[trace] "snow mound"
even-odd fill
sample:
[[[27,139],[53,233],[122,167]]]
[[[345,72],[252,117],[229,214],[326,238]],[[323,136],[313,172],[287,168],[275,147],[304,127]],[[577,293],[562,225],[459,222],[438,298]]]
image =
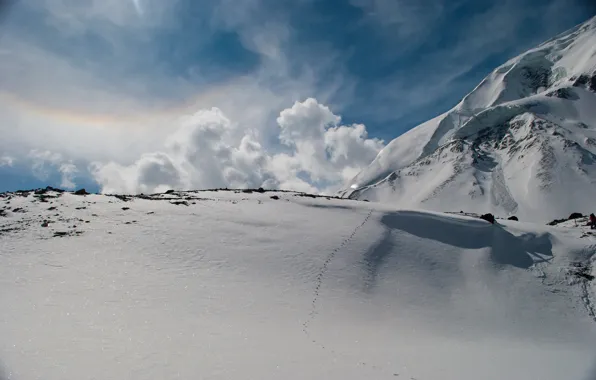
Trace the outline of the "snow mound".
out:
[[[445,211],[463,209],[500,214],[506,216],[515,214],[526,220],[546,221],[575,210],[596,209],[596,84],[596,17],[583,24],[505,63],[490,74],[452,110],[413,129],[389,143],[371,164],[354,178],[348,189],[340,192],[341,196],[391,203],[399,206]]]

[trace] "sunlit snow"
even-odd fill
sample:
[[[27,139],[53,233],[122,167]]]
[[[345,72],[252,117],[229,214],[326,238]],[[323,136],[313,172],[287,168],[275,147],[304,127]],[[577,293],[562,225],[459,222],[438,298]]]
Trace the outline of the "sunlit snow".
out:
[[[595,287],[589,276],[594,275],[596,238],[587,227],[570,225],[553,227],[499,220],[496,226],[474,217],[413,211],[400,211],[378,204],[281,192],[187,192],[138,197],[84,196],[51,192],[4,194],[0,200],[0,335],[0,360],[5,379],[421,379],[585,379],[596,357]]]

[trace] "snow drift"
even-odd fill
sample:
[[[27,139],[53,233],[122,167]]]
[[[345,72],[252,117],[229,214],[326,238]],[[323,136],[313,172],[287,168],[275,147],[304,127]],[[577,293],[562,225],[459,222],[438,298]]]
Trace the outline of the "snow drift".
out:
[[[505,216],[516,214],[526,220],[550,220],[563,214],[596,208],[596,16],[585,23],[505,63],[489,75],[453,109],[413,129],[389,143],[378,155],[373,162],[353,179],[348,189],[341,192],[342,196],[390,203],[397,206],[446,211],[473,210],[479,212],[491,212]]]

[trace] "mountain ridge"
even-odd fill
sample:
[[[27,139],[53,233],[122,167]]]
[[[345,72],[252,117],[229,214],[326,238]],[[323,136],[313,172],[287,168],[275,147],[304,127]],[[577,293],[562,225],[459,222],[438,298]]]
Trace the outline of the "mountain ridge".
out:
[[[367,168],[358,174],[340,195],[356,199],[386,202],[402,207],[411,207],[441,211],[455,211],[453,207],[476,212],[491,212],[507,215],[519,214],[529,220],[544,221],[565,213],[596,208],[596,98],[596,16],[589,20],[504,63],[486,77],[452,109],[416,127],[390,142]]]

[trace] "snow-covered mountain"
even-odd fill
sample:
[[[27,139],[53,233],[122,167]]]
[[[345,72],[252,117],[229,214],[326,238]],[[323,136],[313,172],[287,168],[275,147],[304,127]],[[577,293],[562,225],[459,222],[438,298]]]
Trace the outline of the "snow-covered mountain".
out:
[[[467,216],[414,211],[398,211],[387,205],[285,192],[237,191],[174,192],[135,196],[80,195],[47,190],[0,194],[0,380],[165,379],[313,379],[528,380],[592,380],[596,362],[596,234],[583,224],[570,220],[554,227],[500,220],[496,225]]]
[[[340,192],[343,196],[374,201],[388,202],[396,206],[448,211],[468,210],[518,216],[527,220],[549,220],[574,212],[596,211],[596,16],[586,22],[509,61],[492,72],[453,109],[411,130],[388,144],[370,165],[355,177],[347,190]]]

